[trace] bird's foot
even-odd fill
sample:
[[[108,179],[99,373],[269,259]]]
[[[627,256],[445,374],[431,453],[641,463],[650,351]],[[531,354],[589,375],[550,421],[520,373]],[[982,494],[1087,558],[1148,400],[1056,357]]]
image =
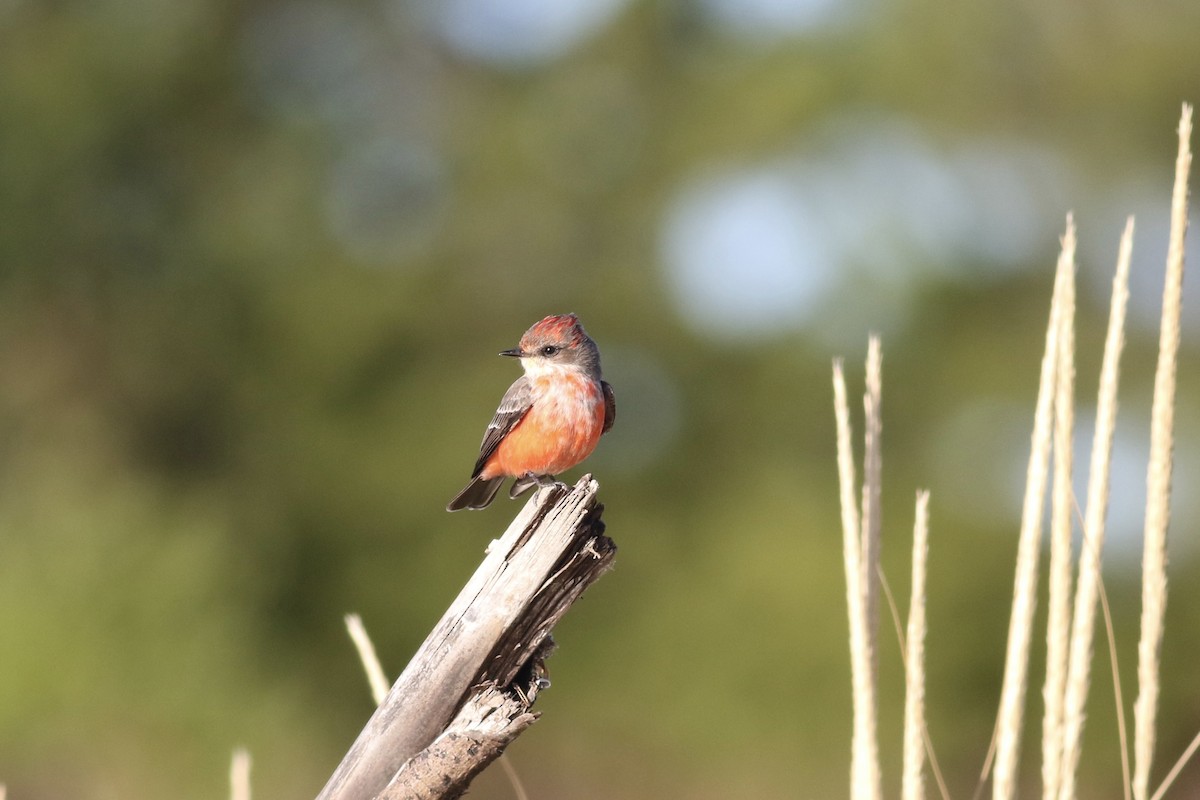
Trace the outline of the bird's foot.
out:
[[[541,489],[556,487],[566,490],[571,488],[564,483],[555,479],[552,475],[536,475],[531,472],[527,472],[521,478],[522,482],[530,482],[534,483]]]

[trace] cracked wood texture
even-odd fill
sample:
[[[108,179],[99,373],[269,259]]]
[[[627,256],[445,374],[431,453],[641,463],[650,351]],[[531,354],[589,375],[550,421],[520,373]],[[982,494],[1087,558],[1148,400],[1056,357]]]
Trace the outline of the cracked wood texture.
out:
[[[366,800],[400,797],[449,798],[460,796],[472,778],[537,717],[527,712],[538,691],[546,685],[541,662],[552,647],[549,632],[589,584],[610,568],[617,548],[603,533],[597,483],[587,474],[571,489],[559,485],[537,491],[500,539],[491,543],[484,561],[406,667],[318,796],[318,800]]]
[[[453,800],[464,795],[472,779],[501,754],[510,743],[536,720],[537,714],[527,713],[532,696],[512,692],[506,693],[491,685],[482,692],[473,695],[443,733],[430,745],[405,763],[384,791],[375,800]]]

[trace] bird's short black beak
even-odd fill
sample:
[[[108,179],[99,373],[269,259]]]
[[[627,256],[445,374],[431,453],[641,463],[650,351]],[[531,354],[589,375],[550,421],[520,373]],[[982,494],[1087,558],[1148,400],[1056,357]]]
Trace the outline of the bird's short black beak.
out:
[[[502,351],[498,354],[501,356],[515,357],[519,358],[523,356],[523,354],[520,348],[514,348],[508,350]]]

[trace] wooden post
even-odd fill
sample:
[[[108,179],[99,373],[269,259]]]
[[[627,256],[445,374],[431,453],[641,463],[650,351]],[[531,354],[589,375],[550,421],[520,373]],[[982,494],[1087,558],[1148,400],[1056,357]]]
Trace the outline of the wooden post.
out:
[[[500,539],[491,543],[484,561],[406,667],[321,792],[317,800],[370,800],[377,798],[458,798],[472,778],[538,716],[528,712],[538,691],[548,685],[541,662],[553,647],[549,632],[584,590],[611,566],[617,547],[603,534],[602,507],[596,500],[599,484],[586,474],[572,489],[558,485],[537,491]]]

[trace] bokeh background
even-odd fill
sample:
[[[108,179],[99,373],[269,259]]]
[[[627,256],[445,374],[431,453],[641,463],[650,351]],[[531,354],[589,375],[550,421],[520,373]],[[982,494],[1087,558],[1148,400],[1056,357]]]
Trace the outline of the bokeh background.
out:
[[[1133,697],[1144,464],[1179,104],[1200,99],[1200,3],[883,0],[0,0],[0,776],[12,799],[223,797],[231,749],[249,747],[257,799],[314,796],[372,710],[341,615],[359,611],[395,676],[519,506],[503,500],[484,513],[445,514],[444,504],[466,479],[484,426],[516,366],[494,355],[544,314],[577,311],[601,346],[621,414],[587,468],[598,476],[619,563],[561,623],[541,720],[509,752],[534,798],[815,798],[844,796],[849,779],[850,691],[829,362],[843,354],[857,395],[868,331],[884,336],[884,566],[904,604],[914,489],[932,489],[928,703],[932,736],[955,797],[968,797],[985,754],[1000,685],[1023,474],[1057,239],[1072,208],[1080,227],[1079,456],[1084,465],[1116,244],[1126,213],[1139,220],[1106,568],[1128,705]],[[1186,279],[1159,777],[1200,727],[1200,563],[1194,536],[1200,517],[1200,288],[1194,269]],[[1085,746],[1083,796],[1120,797],[1112,679],[1098,660]],[[888,791],[897,790],[903,694],[898,646],[883,620],[881,739]],[[1034,664],[1024,774],[1035,792],[1041,670]],[[512,797],[500,771],[479,778],[473,797]],[[1200,793],[1200,766],[1191,766],[1176,797]]]

